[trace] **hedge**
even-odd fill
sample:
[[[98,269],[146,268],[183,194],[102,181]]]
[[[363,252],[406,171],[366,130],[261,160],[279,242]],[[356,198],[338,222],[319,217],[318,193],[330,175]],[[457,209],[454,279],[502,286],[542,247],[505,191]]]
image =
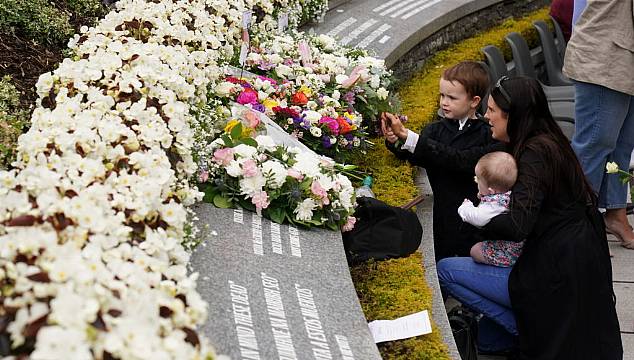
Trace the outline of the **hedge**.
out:
[[[532,48],[538,44],[538,36],[532,25],[535,20],[549,21],[548,9],[544,8],[521,18],[506,20],[501,24],[438,52],[426,62],[423,68],[402,84],[399,90],[404,114],[408,116],[409,120],[406,126],[414,131],[419,131],[427,124],[433,121],[437,112],[439,95],[438,82],[443,70],[461,61],[470,60],[485,60],[479,49],[490,44],[500,47],[509,61],[511,52],[503,36],[512,31],[521,32]],[[361,304],[368,321],[379,319],[392,319],[427,309],[431,311],[432,305],[432,297],[431,290],[425,282],[421,255],[416,253],[410,257],[378,263],[363,264],[350,269]],[[418,192],[414,182],[413,169],[410,165],[395,158],[386,148],[381,138],[371,140],[377,145],[369,152],[362,165],[363,169],[372,174],[375,180],[374,191],[378,198],[392,205],[401,205],[412,199]],[[446,346],[437,330],[431,334],[406,340],[379,344],[379,349],[384,359],[445,359],[449,358]]]

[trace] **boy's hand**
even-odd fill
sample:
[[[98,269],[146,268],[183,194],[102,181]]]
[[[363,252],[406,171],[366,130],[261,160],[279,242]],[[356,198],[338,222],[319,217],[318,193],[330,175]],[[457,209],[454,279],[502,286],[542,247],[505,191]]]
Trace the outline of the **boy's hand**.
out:
[[[383,114],[381,117],[381,130],[388,142],[392,143],[392,144],[398,141],[398,137],[394,134],[390,125],[390,120],[388,120]]]
[[[402,140],[407,140],[408,131],[403,125],[399,117],[394,115],[390,113],[384,112],[386,113],[382,113],[381,118],[382,129],[386,135],[390,130],[393,135]],[[390,139],[387,140],[390,141]]]

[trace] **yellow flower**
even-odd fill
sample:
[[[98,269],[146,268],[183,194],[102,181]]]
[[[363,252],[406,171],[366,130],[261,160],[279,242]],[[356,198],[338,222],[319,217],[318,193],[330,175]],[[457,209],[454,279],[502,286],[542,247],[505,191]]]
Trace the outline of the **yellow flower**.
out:
[[[240,121],[235,119],[233,119],[228,122],[225,127],[224,130],[226,133],[230,133],[233,128],[240,123]]]
[[[306,86],[304,85],[300,87],[298,91],[303,93],[308,97],[310,97],[313,93],[313,91],[309,88]]]
[[[349,120],[350,120],[350,122],[354,124],[356,119],[356,116],[354,114],[347,112],[346,112],[342,115],[345,117]]]
[[[262,103],[266,108],[271,109],[274,107],[278,106],[279,104],[277,101],[267,98]]]

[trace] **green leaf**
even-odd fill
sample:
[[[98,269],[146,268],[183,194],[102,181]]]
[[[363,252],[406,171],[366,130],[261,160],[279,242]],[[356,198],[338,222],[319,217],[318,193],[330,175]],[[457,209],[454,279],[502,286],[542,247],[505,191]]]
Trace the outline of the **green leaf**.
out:
[[[213,203],[216,207],[221,208],[231,208],[232,206],[232,202],[221,194],[216,194],[213,198]]]
[[[209,203],[213,203],[213,201],[215,197],[218,193],[218,189],[216,187],[208,185],[202,190],[204,193],[203,201]]]
[[[243,198],[239,198],[238,200],[238,204],[243,208],[251,211],[255,211],[255,205],[249,200]]]
[[[222,134],[224,135],[221,135],[221,139],[223,140],[225,147],[234,147],[233,142],[231,139],[231,137],[226,134]]]
[[[328,222],[326,225],[328,228],[334,231],[339,230],[339,228],[336,223]]]
[[[276,208],[268,210],[268,213],[272,221],[277,222],[275,223],[281,224],[283,223],[286,217],[286,213],[283,207],[276,207]]]
[[[243,128],[242,127],[242,123],[238,123],[238,124],[234,126],[231,130],[230,134],[232,139],[239,139],[242,133]]]
[[[253,147],[257,147],[258,145],[257,141],[254,139],[249,137],[241,140],[242,143],[249,146]]]

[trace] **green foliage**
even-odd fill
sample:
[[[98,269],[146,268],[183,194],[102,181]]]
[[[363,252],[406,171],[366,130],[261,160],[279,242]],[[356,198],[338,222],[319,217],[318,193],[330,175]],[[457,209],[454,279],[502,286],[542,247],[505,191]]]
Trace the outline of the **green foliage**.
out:
[[[89,18],[90,21],[84,24],[87,25],[106,15],[108,10],[102,3],[100,0],[67,0],[66,3],[68,9],[75,17],[82,18]]]
[[[11,78],[6,76],[0,80],[0,169],[5,169],[9,168],[9,164],[14,160],[16,153],[17,138],[28,125],[28,118],[29,114],[28,110],[21,109],[19,99],[20,94],[11,83]]]
[[[81,0],[55,1],[54,5],[45,0],[1,0],[0,5],[0,30],[4,33],[14,33],[22,38],[34,41],[41,44],[56,46],[63,46],[69,38],[73,35],[80,25],[90,25],[99,17],[105,15],[106,9],[99,0]]]
[[[12,31],[25,38],[32,39],[39,43],[53,45],[61,44],[73,35],[74,31],[69,22],[69,15],[66,13],[50,5],[44,0],[3,0],[0,4],[0,29],[4,32]]]
[[[400,87],[401,107],[410,120],[404,125],[416,132],[434,119],[437,112],[439,95],[438,82],[444,69],[461,61],[470,60],[484,60],[479,48],[489,44],[499,46],[509,61],[511,56],[510,50],[506,44],[503,36],[515,30],[524,36],[532,47],[537,46],[538,38],[531,22],[539,19],[549,21],[547,7],[520,19],[512,19],[439,52],[427,60],[425,66]],[[426,309],[431,310],[431,291],[424,280],[424,270],[422,266],[420,254],[416,253],[408,258],[361,265],[350,269],[367,320],[396,318]],[[418,192],[414,183],[412,167],[408,164],[397,159],[385,148],[383,138],[370,140],[376,144],[359,165],[362,169],[373,176],[375,180],[374,191],[378,198],[392,205],[401,205],[412,199]],[[384,359],[448,359],[448,353],[438,331],[434,328],[433,334],[404,340],[379,344],[379,349]]]

